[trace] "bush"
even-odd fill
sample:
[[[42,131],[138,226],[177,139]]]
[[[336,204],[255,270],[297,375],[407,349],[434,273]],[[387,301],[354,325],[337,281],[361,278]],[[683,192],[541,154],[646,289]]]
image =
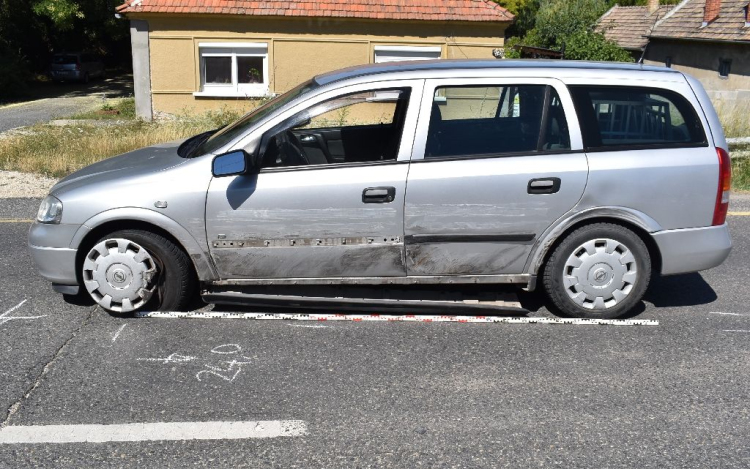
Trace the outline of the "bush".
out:
[[[544,47],[560,47],[571,36],[581,32],[590,30],[607,8],[605,0],[551,0],[543,4],[536,15],[535,32]]]
[[[625,50],[620,47],[615,43],[606,39],[602,34],[585,31],[579,31],[566,38],[565,47],[565,58],[572,60],[616,61],[621,62],[634,62],[632,56]]]

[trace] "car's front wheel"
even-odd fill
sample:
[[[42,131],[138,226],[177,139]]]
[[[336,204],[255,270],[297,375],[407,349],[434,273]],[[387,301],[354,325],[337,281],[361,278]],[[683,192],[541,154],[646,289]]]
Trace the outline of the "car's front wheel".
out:
[[[168,239],[155,233],[139,230],[122,230],[110,234],[98,240],[87,253],[82,266],[82,276],[85,287],[92,299],[106,310],[116,313],[127,313],[146,309],[150,310],[177,311],[187,308],[195,294],[196,282],[190,261],[186,253]]]
[[[554,307],[564,314],[572,317],[612,319],[624,315],[640,302],[644,295],[651,277],[651,261],[648,248],[640,237],[628,228],[610,223],[598,223],[582,227],[569,234],[554,250],[545,265],[543,272],[543,282],[544,288]]]

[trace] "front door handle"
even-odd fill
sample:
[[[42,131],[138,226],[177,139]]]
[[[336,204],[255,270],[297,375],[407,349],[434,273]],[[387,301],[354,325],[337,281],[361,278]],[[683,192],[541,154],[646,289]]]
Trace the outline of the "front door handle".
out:
[[[316,140],[314,136],[310,135],[304,135],[300,137],[300,141],[305,142],[312,142]]]
[[[396,189],[393,187],[372,187],[364,189],[362,195],[362,199],[363,203],[388,203],[392,202],[395,198]]]
[[[551,194],[556,193],[560,190],[561,182],[560,178],[551,177],[549,178],[543,178],[531,179],[528,184],[527,191],[530,194]]]

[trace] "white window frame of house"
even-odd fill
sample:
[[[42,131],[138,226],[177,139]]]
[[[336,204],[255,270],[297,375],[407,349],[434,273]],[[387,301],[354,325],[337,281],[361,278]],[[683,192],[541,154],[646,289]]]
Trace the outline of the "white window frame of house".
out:
[[[268,43],[213,42],[199,43],[200,91],[192,93],[197,97],[265,97],[269,95],[269,72]],[[231,71],[232,83],[222,84],[205,82],[205,57],[231,57]],[[263,61],[263,83],[239,83],[237,57],[261,57]]]
[[[415,60],[432,60],[442,58],[442,46],[398,46],[384,45],[384,46],[374,46],[374,63],[397,62]]]
[[[382,45],[374,47],[374,63],[433,60],[442,58],[442,46],[408,46]],[[398,99],[398,93],[386,92],[376,92],[376,98],[381,100]]]

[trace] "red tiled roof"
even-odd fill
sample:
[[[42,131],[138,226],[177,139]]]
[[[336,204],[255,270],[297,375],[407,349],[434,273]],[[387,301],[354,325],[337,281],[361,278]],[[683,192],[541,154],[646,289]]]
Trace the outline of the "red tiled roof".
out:
[[[515,18],[508,10],[489,0],[324,0],[316,1],[308,0],[286,1],[273,0],[261,1],[237,0],[127,0],[117,8],[118,13],[214,14],[259,16],[336,17],[401,20],[493,22],[510,22]]]
[[[718,18],[704,26],[703,23],[706,0],[687,0],[677,6],[672,11],[656,24],[650,36],[652,38],[709,40],[713,41],[750,42],[750,27],[746,25],[748,0],[722,0]]]
[[[622,7],[616,5],[600,18],[596,26],[596,31],[602,33],[608,39],[617,43],[620,47],[633,50],[642,50],[646,45],[648,41],[647,37],[657,21],[663,18],[674,7],[670,5],[661,6],[652,13],[647,6],[638,6]]]

